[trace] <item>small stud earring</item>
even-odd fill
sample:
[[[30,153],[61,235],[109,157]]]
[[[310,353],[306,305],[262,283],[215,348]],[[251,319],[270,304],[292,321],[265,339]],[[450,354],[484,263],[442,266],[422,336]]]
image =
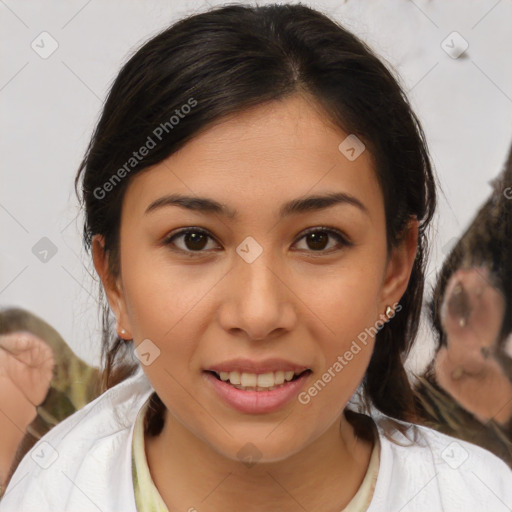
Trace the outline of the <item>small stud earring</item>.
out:
[[[387,306],[386,311],[385,309],[385,314],[388,318],[389,320],[393,315],[394,311],[393,310],[390,306]]]
[[[126,334],[126,330],[125,329],[121,329],[121,334]]]

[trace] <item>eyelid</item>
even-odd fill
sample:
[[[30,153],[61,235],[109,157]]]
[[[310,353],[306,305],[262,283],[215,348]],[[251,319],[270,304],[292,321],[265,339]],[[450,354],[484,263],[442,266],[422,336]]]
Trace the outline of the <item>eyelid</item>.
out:
[[[336,235],[338,238],[341,245],[345,247],[352,247],[354,244],[345,233],[337,228],[326,226],[313,226],[315,227],[308,228],[300,233],[294,243],[295,244],[310,233],[319,232],[326,232],[330,235]],[[164,237],[162,244],[168,246],[172,245],[172,240],[178,237],[192,232],[204,235],[218,243],[213,235],[208,230],[198,227],[191,226],[182,228]],[[306,252],[308,252],[315,256],[319,256],[326,255],[342,249],[335,249],[314,251],[312,250]],[[198,255],[210,252],[205,250],[197,251],[187,251],[177,248],[173,248],[175,251],[191,255]]]
[[[182,228],[169,234],[164,237],[162,241],[163,245],[168,246],[173,245],[172,240],[180,236],[185,235],[189,233],[198,233],[204,235],[213,240],[218,244],[214,236],[207,230],[203,228],[191,226],[190,227]],[[181,249],[177,248],[171,249],[181,253],[190,254],[197,254],[206,253],[209,251],[185,251]]]
[[[323,225],[324,226],[317,226],[306,229],[299,234],[295,243],[301,240],[310,233],[321,232],[327,232],[329,236],[333,236],[338,239],[338,246],[327,250],[321,250],[317,251],[311,250],[306,250],[307,254],[313,257],[318,257],[327,256],[339,252],[345,248],[352,247],[354,244],[345,233],[337,228]]]
[[[308,228],[304,231],[299,234],[298,241],[306,235],[312,232],[325,232],[337,234],[343,241],[347,245],[353,245],[353,243],[345,233],[339,229],[334,227],[326,226],[317,226],[310,228]]]

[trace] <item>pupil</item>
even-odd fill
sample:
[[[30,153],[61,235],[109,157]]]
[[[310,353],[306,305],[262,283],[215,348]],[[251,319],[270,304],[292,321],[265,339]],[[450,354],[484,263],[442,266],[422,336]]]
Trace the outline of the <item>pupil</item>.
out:
[[[185,241],[188,248],[198,250],[202,249],[205,245],[205,237],[203,234],[199,233],[189,233],[185,235]],[[202,242],[203,242],[201,245],[201,238],[203,239]],[[192,244],[189,244],[191,240]],[[199,245],[194,245],[194,244],[198,244]]]
[[[313,242],[313,246],[312,247],[309,243],[310,248],[315,249],[321,249],[325,248],[325,243],[328,237],[327,237],[325,232],[319,232],[315,233],[311,233],[307,236],[311,237],[308,239]],[[321,246],[315,246],[315,244],[319,244]]]

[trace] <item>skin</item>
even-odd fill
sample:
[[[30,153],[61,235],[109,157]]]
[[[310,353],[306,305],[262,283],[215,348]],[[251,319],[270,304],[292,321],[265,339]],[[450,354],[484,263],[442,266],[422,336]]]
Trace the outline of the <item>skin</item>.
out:
[[[441,323],[448,342],[437,353],[435,367],[437,381],[453,398],[482,422],[486,422],[492,419],[501,424],[506,424],[512,418],[512,383],[497,360],[498,348],[497,343],[505,312],[506,303],[503,294],[492,285],[488,269],[483,267],[456,270],[447,286],[444,301],[441,308]],[[450,299],[458,294],[463,289],[466,299],[457,303],[466,305],[449,307]]]
[[[7,476],[19,444],[25,434],[27,426],[35,419],[37,413],[37,406],[43,402],[48,392],[53,376],[54,359],[51,347],[40,338],[28,332],[17,332],[0,336],[0,445],[0,482],[5,487],[7,483]]]
[[[406,289],[417,248],[418,224],[413,218],[403,241],[387,259],[384,202],[368,150],[351,162],[337,148],[348,134],[331,124],[314,103],[296,95],[285,100],[262,105],[213,125],[168,159],[132,178],[124,197],[121,222],[121,276],[109,276],[102,236],[93,237],[93,260],[125,338],[133,338],[136,346],[148,337],[162,352],[144,371],[168,409],[162,435],[144,440],[148,462],[155,485],[170,510],[232,511],[237,510],[296,511],[299,506],[311,512],[341,510],[355,494],[367,470],[373,444],[357,438],[342,411],[364,377],[375,340],[371,340],[307,406],[293,400],[278,411],[266,414],[243,414],[224,404],[204,379],[203,369],[238,356],[259,360],[277,356],[306,366],[313,371],[303,389],[307,389],[347,350],[360,332],[382,319],[386,306],[396,304]],[[148,205],[169,192],[210,197],[239,211],[238,220],[167,206],[145,215]],[[364,204],[367,214],[348,203],[279,219],[277,213],[282,203],[295,198],[337,191],[352,194]],[[202,253],[189,256],[196,246],[183,236],[174,240],[176,252],[162,242],[167,235],[189,225],[210,231]],[[344,246],[331,236],[320,248],[303,234],[307,228],[337,227],[354,245]],[[264,250],[250,265],[235,250],[248,235],[254,238]],[[262,456],[254,466],[248,467],[239,460],[237,452],[249,442],[256,446]]]

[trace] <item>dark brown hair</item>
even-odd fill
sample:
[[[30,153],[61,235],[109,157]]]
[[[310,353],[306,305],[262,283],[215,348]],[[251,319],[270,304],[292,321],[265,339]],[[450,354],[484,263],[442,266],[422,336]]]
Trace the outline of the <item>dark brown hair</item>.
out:
[[[422,302],[427,241],[425,231],[432,218],[436,203],[435,181],[423,131],[396,77],[362,41],[323,13],[300,4],[253,6],[230,4],[182,19],[143,44],[123,66],[111,88],[102,113],[76,177],[75,186],[82,180],[82,201],[85,208],[84,245],[90,250],[92,235],[103,234],[112,276],[119,274],[119,237],[123,196],[131,176],[164,160],[213,123],[251,107],[300,93],[324,109],[325,116],[347,133],[354,134],[362,140],[374,158],[376,175],[384,197],[388,251],[399,241],[410,218],[416,216],[420,222],[418,248],[408,287],[400,302],[401,311],[378,332],[374,351],[363,382],[366,405],[370,403],[386,414],[401,420],[414,421],[418,418],[416,404],[403,364],[417,333]],[[116,362],[123,343],[110,328],[108,304],[103,306],[103,346],[105,386],[109,387],[109,373]],[[156,128],[164,126],[157,145],[130,169],[126,165],[133,152],[145,144]],[[152,397],[152,411],[147,430],[156,434],[161,430],[164,405],[155,393]],[[170,118],[192,99],[197,104],[175,124]]]

